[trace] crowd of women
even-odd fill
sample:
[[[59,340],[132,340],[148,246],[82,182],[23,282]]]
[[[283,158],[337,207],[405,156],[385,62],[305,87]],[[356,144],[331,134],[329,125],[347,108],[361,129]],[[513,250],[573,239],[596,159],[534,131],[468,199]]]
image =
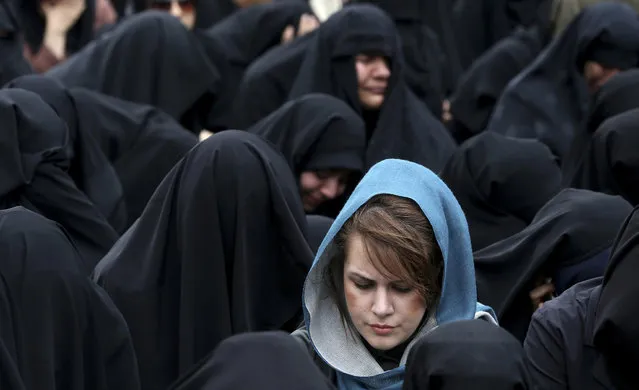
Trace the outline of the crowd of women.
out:
[[[0,0],[0,255],[0,390],[232,390],[238,389],[445,390],[474,389],[507,390],[629,390],[639,385],[639,220],[639,1],[585,0]]]

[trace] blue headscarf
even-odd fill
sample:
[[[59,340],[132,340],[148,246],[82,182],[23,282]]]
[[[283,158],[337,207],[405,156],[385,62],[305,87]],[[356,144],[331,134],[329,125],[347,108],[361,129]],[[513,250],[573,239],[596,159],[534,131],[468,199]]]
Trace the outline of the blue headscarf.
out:
[[[407,355],[414,342],[440,324],[485,316],[494,321],[491,309],[477,303],[475,277],[471,245],[467,222],[460,206],[451,191],[434,173],[421,165],[401,160],[390,159],[374,165],[361,181],[336,219],[323,241],[304,285],[303,304],[306,327],[315,350],[326,363],[336,370],[339,389],[401,389]],[[357,210],[373,197],[382,193],[411,199],[417,203],[431,224],[444,261],[443,286],[439,302],[436,308],[429,316],[413,341],[408,345],[398,368],[384,372],[360,340],[349,337],[343,326],[336,304],[329,298],[323,272],[335,253],[333,240],[344,224]]]

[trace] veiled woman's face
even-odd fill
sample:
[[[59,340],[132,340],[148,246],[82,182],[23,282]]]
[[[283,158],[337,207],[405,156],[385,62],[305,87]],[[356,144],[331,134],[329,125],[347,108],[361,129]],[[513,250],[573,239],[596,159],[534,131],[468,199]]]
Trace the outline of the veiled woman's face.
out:
[[[184,24],[187,29],[192,30],[195,24],[196,17],[196,13],[194,0],[155,0],[152,4],[152,8],[165,11],[178,18]]]
[[[300,179],[300,190],[305,211],[312,212],[323,203],[341,196],[345,190],[346,184],[352,172],[345,170],[325,170],[323,171],[307,171],[302,173]]]
[[[386,58],[379,56],[360,54],[355,57],[355,64],[358,82],[358,94],[360,102],[365,109],[376,110],[380,109],[384,101],[384,97],[388,84],[391,73]]]

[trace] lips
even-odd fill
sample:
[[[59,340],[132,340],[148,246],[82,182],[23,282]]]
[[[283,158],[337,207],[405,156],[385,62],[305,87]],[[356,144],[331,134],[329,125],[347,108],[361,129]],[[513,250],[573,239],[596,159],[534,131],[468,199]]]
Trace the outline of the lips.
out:
[[[389,326],[390,325],[373,324],[375,325],[370,325],[370,326],[374,332],[378,335],[387,335],[391,333],[395,327]]]
[[[373,87],[369,88],[366,88],[367,91],[371,93],[379,95],[383,95],[385,93],[386,87]]]

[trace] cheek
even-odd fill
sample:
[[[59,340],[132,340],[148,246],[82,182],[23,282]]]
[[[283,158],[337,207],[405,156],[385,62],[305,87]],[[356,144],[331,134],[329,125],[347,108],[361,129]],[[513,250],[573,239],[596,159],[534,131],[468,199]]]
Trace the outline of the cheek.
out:
[[[405,297],[402,301],[403,310],[406,316],[413,319],[417,322],[421,321],[421,319],[426,311],[425,303],[424,298],[414,293],[412,296]]]
[[[355,287],[351,284],[345,282],[344,290],[345,298],[347,307],[351,315],[351,317],[359,311],[361,306],[363,305],[363,301],[361,292]]]
[[[356,63],[356,74],[359,87],[360,86],[364,83],[367,77],[367,69],[365,65],[358,63]]]

